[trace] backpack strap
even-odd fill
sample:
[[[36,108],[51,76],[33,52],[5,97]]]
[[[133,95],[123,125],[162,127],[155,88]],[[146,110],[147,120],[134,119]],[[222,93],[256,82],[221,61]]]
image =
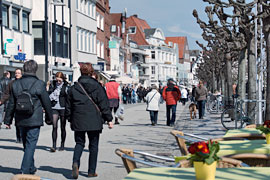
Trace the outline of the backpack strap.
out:
[[[19,82],[23,90],[28,90],[30,93],[30,91],[34,86],[38,80],[37,80],[31,85],[29,89],[27,87],[26,89],[24,85],[23,87],[23,83],[21,83],[21,79],[20,78]]]

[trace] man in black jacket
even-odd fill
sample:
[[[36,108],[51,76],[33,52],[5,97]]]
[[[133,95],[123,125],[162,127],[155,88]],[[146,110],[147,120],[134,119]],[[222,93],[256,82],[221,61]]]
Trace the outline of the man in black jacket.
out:
[[[22,137],[24,150],[24,154],[21,166],[21,172],[24,174],[34,174],[37,170],[34,164],[34,154],[40,131],[40,127],[43,126],[43,107],[48,117],[52,122],[52,112],[50,100],[47,91],[46,93],[45,83],[36,77],[36,72],[38,68],[36,61],[32,60],[28,60],[30,61],[25,62],[23,68],[24,70],[24,74],[22,78],[16,81],[12,84],[12,88],[4,123],[9,126],[13,123],[12,122],[13,117],[15,114],[15,125],[21,128],[22,132]],[[16,103],[18,96],[22,93],[23,89],[27,89],[30,94],[31,94],[31,98],[33,102],[34,110],[33,114],[29,115],[20,114],[16,109]]]

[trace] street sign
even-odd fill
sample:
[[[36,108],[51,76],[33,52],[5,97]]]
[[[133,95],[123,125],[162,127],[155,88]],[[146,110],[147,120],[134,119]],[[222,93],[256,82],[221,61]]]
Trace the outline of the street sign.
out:
[[[14,59],[22,61],[26,60],[26,54],[24,53],[18,53],[18,55],[14,55]]]

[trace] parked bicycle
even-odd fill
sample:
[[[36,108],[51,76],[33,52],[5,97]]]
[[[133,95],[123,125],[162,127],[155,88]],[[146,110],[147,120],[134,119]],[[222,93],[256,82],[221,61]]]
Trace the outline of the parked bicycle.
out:
[[[222,113],[221,116],[221,122],[224,128],[228,130],[235,129],[239,129],[249,124],[250,123],[248,123],[251,119],[244,110],[243,108],[243,104],[245,103],[260,102],[265,102],[265,100],[247,100],[249,99],[242,100],[238,99],[238,95],[234,96],[234,105],[226,107]]]
[[[223,95],[212,95],[213,97],[211,98],[210,96],[210,99],[207,105],[207,110],[211,113],[219,113],[223,112],[224,108],[224,105],[222,101]]]

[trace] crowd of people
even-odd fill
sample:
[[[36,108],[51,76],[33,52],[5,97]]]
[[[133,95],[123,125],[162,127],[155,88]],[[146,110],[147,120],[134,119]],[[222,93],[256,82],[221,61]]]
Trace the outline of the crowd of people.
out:
[[[145,88],[140,85],[120,85],[112,75],[109,82],[104,85],[98,81],[94,69],[90,63],[82,63],[80,66],[81,75],[78,80],[73,84],[68,83],[65,76],[62,72],[57,72],[53,80],[46,83],[39,79],[36,75],[38,68],[38,64],[33,60],[29,60],[24,63],[23,69],[16,69],[15,74],[15,79],[11,80],[9,71],[4,72],[4,76],[0,80],[0,127],[5,124],[7,129],[10,129],[14,118],[15,120],[17,143],[23,143],[24,153],[21,165],[21,173],[26,174],[35,174],[37,169],[34,162],[34,154],[38,140],[41,126],[43,126],[44,119],[43,115],[45,114],[45,123],[52,126],[52,145],[49,152],[65,151],[66,129],[66,123],[70,121],[71,129],[74,133],[75,145],[73,154],[72,169],[72,174],[73,178],[77,179],[79,175],[79,170],[81,162],[81,157],[86,141],[85,136],[87,133],[89,144],[88,177],[95,177],[99,175],[96,172],[99,138],[105,123],[109,128],[113,128],[113,112],[114,114],[114,124],[120,124],[118,118],[115,114],[119,108],[120,104],[131,104],[145,102],[147,111],[149,111],[151,123],[153,126],[157,125],[159,108],[161,103],[166,102],[166,106],[167,126],[174,126],[176,118],[176,111],[177,103],[181,101],[184,106],[190,97],[192,101],[197,101],[199,108],[199,117],[202,118],[204,114],[204,106],[207,94],[207,90],[203,86],[202,81],[198,87],[194,87],[190,96],[188,89],[178,87],[173,79],[169,79],[167,85],[163,87],[154,85],[150,87]],[[60,121],[61,139],[59,148],[57,148],[58,124],[59,119]]]

